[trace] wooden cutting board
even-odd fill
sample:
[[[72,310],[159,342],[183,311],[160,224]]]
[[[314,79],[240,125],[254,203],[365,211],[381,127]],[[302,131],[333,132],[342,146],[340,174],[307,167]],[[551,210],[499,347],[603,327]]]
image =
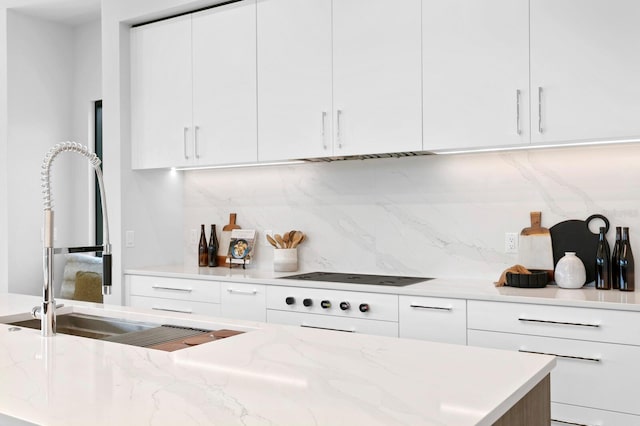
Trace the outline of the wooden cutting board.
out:
[[[236,224],[237,213],[230,213],[229,223],[222,228],[221,237],[219,241],[218,256],[218,265],[223,267],[226,263],[226,259],[229,247],[231,236],[231,231],[234,229],[241,229],[241,227]]]
[[[554,268],[554,262],[552,240],[550,230],[541,226],[541,212],[530,212],[531,226],[522,229],[519,238],[518,258],[520,264],[530,270],[544,270],[553,272]]]

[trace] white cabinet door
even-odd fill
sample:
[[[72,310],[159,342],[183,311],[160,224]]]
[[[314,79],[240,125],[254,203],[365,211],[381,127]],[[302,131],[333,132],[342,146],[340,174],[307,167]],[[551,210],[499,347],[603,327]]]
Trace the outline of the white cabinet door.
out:
[[[258,160],[263,161],[331,156],[332,152],[332,97],[331,64],[332,60],[331,31],[331,0],[257,0],[258,34]]]
[[[193,14],[193,123],[195,160],[197,164],[221,164],[255,162],[257,158],[256,67],[256,7],[255,0],[245,0]]]
[[[423,145],[425,150],[465,148],[469,147],[529,144],[529,0],[434,0],[423,2]]]
[[[333,2],[334,153],[336,155],[349,155],[422,150],[421,43],[421,0],[342,0]]]
[[[617,138],[640,135],[640,54],[640,3],[636,0],[531,0],[531,76],[532,142],[565,141]]]
[[[131,73],[132,165],[134,169],[167,167],[187,164],[192,156],[192,100],[191,57],[191,16],[189,15],[131,29]]]
[[[298,326],[304,328],[326,330],[337,332],[352,333],[357,333],[396,337],[398,336],[398,322],[372,320],[357,318],[347,318],[325,315],[317,315],[309,313],[297,312],[288,312],[268,309],[267,312],[267,322],[272,323]]]
[[[263,285],[258,285],[242,283],[221,283],[221,315],[226,318],[232,318],[266,322],[266,287]]]
[[[468,345],[536,353],[556,355],[557,364],[551,374],[551,401],[636,415],[640,415],[640,409],[634,389],[640,381],[640,372],[636,367],[636,361],[640,356],[640,347],[635,346],[536,336],[473,330],[468,331]]]
[[[183,300],[158,298],[132,295],[129,300],[129,306],[164,312],[170,312],[214,316],[220,316],[220,304],[209,303]]]
[[[551,403],[551,426],[583,425],[606,426],[635,426],[640,424],[640,416],[633,415],[578,406],[558,403]]]
[[[399,300],[399,337],[404,338],[409,338],[432,341],[465,345],[467,341],[467,330],[466,299],[450,299],[426,297],[408,296],[400,295]]]

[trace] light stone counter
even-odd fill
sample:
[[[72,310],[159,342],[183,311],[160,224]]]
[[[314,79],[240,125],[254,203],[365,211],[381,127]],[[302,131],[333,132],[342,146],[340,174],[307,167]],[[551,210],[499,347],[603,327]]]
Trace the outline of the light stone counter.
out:
[[[553,284],[540,289],[528,289],[508,287],[495,287],[492,282],[485,280],[455,279],[435,279],[403,287],[383,286],[340,283],[302,281],[303,280],[277,279],[282,276],[297,274],[305,272],[285,273],[276,273],[262,270],[216,267],[218,268],[186,268],[182,266],[162,266],[127,270],[125,274],[129,274],[235,282],[258,283],[272,285],[306,287],[419,296],[444,297],[465,299],[531,303],[621,310],[640,311],[640,297],[634,292],[622,292],[618,290],[597,290],[593,287],[584,287],[580,289],[562,289]]]
[[[159,314],[139,309],[63,301],[66,305],[58,313],[77,312],[146,321],[215,329],[230,328],[249,331],[240,335],[171,353],[61,334],[43,339],[37,330],[21,329],[14,331],[8,325],[0,324],[0,424],[87,425],[231,425],[235,424],[322,425],[353,424],[380,425],[490,425],[547,376],[556,363],[554,357],[488,349],[365,335],[357,335],[268,324],[165,313]],[[0,314],[4,322],[21,319],[40,299],[36,297],[0,293]]]

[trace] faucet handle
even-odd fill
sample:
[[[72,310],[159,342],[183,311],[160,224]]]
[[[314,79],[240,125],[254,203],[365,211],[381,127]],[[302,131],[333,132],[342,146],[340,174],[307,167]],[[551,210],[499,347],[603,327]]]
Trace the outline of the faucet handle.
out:
[[[31,313],[32,317],[37,319],[41,317],[42,310],[42,306],[36,306],[32,308]],[[60,303],[61,304],[55,304],[55,307],[56,309],[64,307],[64,304]]]

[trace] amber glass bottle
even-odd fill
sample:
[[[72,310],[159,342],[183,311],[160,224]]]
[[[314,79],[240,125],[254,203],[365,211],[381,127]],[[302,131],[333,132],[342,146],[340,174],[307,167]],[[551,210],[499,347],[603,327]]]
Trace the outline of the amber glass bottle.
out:
[[[214,267],[218,266],[217,252],[218,250],[218,241],[216,231],[216,225],[212,223],[211,228],[211,232],[209,240],[208,249],[208,267]]]
[[[621,291],[635,291],[634,260],[629,239],[629,234],[628,227],[623,227],[622,232],[621,246],[619,264],[619,283]]]
[[[605,227],[599,227],[599,238],[596,252],[595,267],[595,288],[603,290],[607,290],[611,288],[611,263],[610,250],[605,233]]]
[[[611,285],[613,289],[619,289],[619,263],[621,243],[621,227],[616,227],[616,232],[614,248],[613,248],[611,260],[611,274],[612,272],[611,281]]]
[[[205,233],[205,226],[203,223],[201,226],[201,232],[198,250],[199,254],[199,267],[206,267],[208,264],[208,251],[206,238]]]

